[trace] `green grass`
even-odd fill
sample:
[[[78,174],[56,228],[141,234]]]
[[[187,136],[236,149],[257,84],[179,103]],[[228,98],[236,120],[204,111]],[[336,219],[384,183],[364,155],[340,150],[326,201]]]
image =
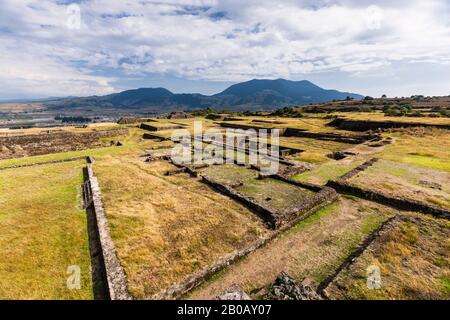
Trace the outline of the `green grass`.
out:
[[[407,198],[434,204],[443,207],[450,207],[450,175],[447,171],[433,169],[422,166],[407,164],[385,160],[381,160],[349,180],[350,182],[364,188],[392,194],[403,198]],[[439,185],[439,189],[429,187],[426,183],[435,183]]]
[[[441,221],[430,218],[424,218],[420,221],[416,220],[396,222],[395,226],[375,240],[371,245],[354,263],[349,269],[345,269],[339,274],[336,281],[330,288],[331,298],[347,299],[448,299],[450,295],[449,284],[449,271],[447,263],[441,263],[448,260],[448,251],[441,240],[448,238],[448,230]],[[381,282],[381,288],[377,290],[370,290],[366,284],[366,269],[373,264],[380,268]]]
[[[334,180],[342,176],[358,166],[365,161],[361,160],[359,161],[354,161],[350,164],[333,161],[328,162],[318,166],[312,170],[299,174],[293,176],[292,179],[304,182],[314,183],[315,184],[324,185],[330,180]]]
[[[232,186],[237,191],[245,196],[253,198],[258,202],[274,209],[287,209],[299,203],[308,196],[313,194],[313,192],[291,184],[271,178],[261,179],[257,179],[257,171],[240,166],[234,165],[222,165],[220,166],[211,166],[203,170],[201,174],[218,182]],[[238,183],[243,185],[237,185]]]
[[[244,182],[248,181],[257,177],[257,171],[249,169],[245,167],[240,166],[231,164],[230,165],[227,164],[225,165],[210,166],[202,170],[202,175],[204,175],[208,178],[210,178],[217,182],[229,185],[235,184],[239,182]]]
[[[305,228],[313,224],[318,222],[321,219],[331,214],[336,211],[338,207],[338,203],[334,203],[329,205],[319,210],[315,213],[304,220],[301,221],[295,225],[285,233],[281,236],[285,236],[290,233],[294,233],[300,231]]]
[[[119,147],[107,147],[67,152],[61,153],[57,153],[35,156],[20,158],[9,159],[0,161],[0,168],[8,167],[18,165],[30,164],[71,158],[73,157],[84,156],[102,157],[104,156],[115,155],[132,152],[136,152],[153,143],[151,141],[147,140],[143,143],[139,141],[144,131],[134,128],[130,128],[130,136],[115,137],[114,140],[119,140],[124,144]]]
[[[90,262],[86,213],[81,207],[81,190],[83,161],[7,170],[0,171],[0,299],[93,299],[93,294],[91,281]],[[69,290],[66,285],[67,277],[67,268],[72,265],[80,266],[81,273],[81,290]]]
[[[421,166],[428,168],[442,170],[450,172],[450,135],[447,130],[432,130],[432,129],[420,131],[417,128],[417,132],[411,131],[390,133],[384,135],[395,139],[395,143],[386,146],[384,150],[378,157],[388,160]]]
[[[443,288],[443,291],[445,295],[450,296],[450,276],[442,276],[440,280],[441,280],[441,284]]]
[[[314,194],[312,191],[281,181],[275,179],[267,178],[262,180],[252,179],[242,185],[235,188],[239,192],[246,196],[254,198],[256,201],[274,209],[287,209],[300,203],[309,196]]]
[[[247,209],[228,198],[216,192],[205,184],[184,174],[169,176],[163,174],[169,170],[173,170],[174,166],[164,161],[145,162],[134,154],[98,158],[94,165],[95,172],[99,179],[102,190],[102,198],[107,214],[112,237],[116,246],[119,258],[128,278],[128,289],[135,299],[149,299],[154,294],[183,280],[191,274],[214,263],[218,258],[244,247],[267,232],[259,218]]]

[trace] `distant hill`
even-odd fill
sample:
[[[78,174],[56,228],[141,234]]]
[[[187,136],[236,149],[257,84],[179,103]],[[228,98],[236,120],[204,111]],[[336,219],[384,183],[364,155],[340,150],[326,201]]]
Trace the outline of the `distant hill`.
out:
[[[102,96],[95,96],[79,98],[73,97],[48,101],[44,104],[51,110],[92,110],[104,108],[110,108],[137,110],[143,109],[156,112],[166,112],[180,110],[192,110],[207,107],[234,110],[270,110],[280,107],[296,105],[306,105],[312,103],[318,103],[336,100],[343,100],[349,97],[362,100],[363,96],[357,94],[324,89],[308,81],[291,81],[282,79],[272,80],[255,80],[236,84],[231,86],[222,92],[212,96],[197,94],[175,94],[164,88],[143,88]]]

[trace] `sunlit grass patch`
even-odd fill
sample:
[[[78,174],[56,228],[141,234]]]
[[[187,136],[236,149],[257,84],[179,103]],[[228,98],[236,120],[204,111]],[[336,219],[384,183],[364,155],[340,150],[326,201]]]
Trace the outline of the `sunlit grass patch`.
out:
[[[215,262],[219,258],[245,246],[268,232],[261,221],[252,212],[228,198],[219,194],[201,182],[184,174],[169,176],[163,175],[169,170],[173,170],[174,166],[164,161],[147,163],[131,154],[98,159],[94,165],[94,169],[100,181],[105,208],[111,228],[111,234],[116,246],[120,260],[128,277],[128,288],[135,298],[148,298],[173,284],[183,280],[192,273]]]
[[[81,206],[81,185],[83,181],[82,168],[85,164],[81,161],[0,171],[0,298],[5,299],[92,299],[93,295],[91,282],[90,261],[86,213]],[[68,277],[67,270],[70,265],[79,266],[81,271],[81,290],[68,290],[66,283]]]
[[[326,163],[319,165],[315,168],[309,171],[299,174],[293,176],[292,179],[300,181],[312,183],[320,185],[324,185],[330,180],[334,180],[342,176],[358,166],[364,162],[363,160],[357,160],[350,162],[341,162],[332,160]]]
[[[363,188],[391,194],[400,197],[413,200],[426,202],[432,204],[450,208],[450,176],[449,172],[430,169],[422,166],[418,166],[385,160],[380,160],[362,172],[350,179],[349,182]]]
[[[450,293],[448,282],[450,274],[448,266],[449,252],[445,247],[445,242],[450,238],[450,230],[443,221],[427,218],[397,221],[390,230],[380,236],[356,261],[350,268],[343,271],[338,277],[335,283],[328,289],[332,299],[450,299]],[[380,269],[381,285],[380,289],[370,289],[367,285],[367,268],[371,266],[376,266]]]

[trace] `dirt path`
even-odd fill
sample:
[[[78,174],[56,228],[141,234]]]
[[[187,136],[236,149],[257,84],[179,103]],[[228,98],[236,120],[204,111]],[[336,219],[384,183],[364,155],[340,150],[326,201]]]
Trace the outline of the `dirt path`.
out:
[[[308,276],[316,285],[334,270],[364,238],[368,234],[396,211],[393,209],[362,200],[356,200],[349,198],[341,198],[338,202],[320,211],[313,216],[298,225],[265,247],[256,251],[245,259],[230,267],[217,277],[192,292],[188,299],[209,299],[213,298],[234,284],[238,285],[247,292],[252,293],[254,297],[258,296],[260,289],[271,283],[279,272],[286,271],[299,281]]]

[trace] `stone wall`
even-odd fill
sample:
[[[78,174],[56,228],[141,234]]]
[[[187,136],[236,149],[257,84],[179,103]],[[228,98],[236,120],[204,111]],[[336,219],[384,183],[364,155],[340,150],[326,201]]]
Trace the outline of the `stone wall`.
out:
[[[98,240],[98,253],[101,257],[100,261],[102,261],[105,275],[108,294],[111,300],[128,300],[132,299],[128,292],[126,276],[117,256],[115,246],[111,237],[110,234],[108,223],[101,197],[101,193],[98,181],[94,174],[93,167],[93,160],[88,157],[87,172],[87,181],[90,185],[92,204],[89,208],[91,209],[92,218],[94,221],[93,225],[97,229],[93,231]]]
[[[367,200],[373,201],[396,208],[401,210],[412,211],[428,214],[441,218],[450,219],[450,210],[430,204],[424,203],[418,201],[396,197],[379,191],[366,190],[353,185],[348,182],[349,179],[368,168],[379,160],[378,158],[374,158],[367,161],[363,164],[352,170],[343,176],[333,181],[332,180],[328,181],[327,186],[331,187],[342,193],[348,193]]]
[[[60,163],[67,162],[75,161],[85,159],[87,158],[84,156],[79,156],[81,157],[76,157],[58,160],[57,160],[42,162],[27,164],[16,165],[7,167],[4,167],[0,168],[0,172],[1,170],[14,169],[19,168],[36,166],[43,165]]]
[[[394,121],[381,121],[359,120],[354,120],[341,118],[337,118],[328,124],[342,130],[357,131],[365,131],[383,129],[398,128],[421,127],[431,127],[445,129],[450,129],[450,124],[431,124],[421,123]]]
[[[267,134],[271,134],[272,130],[277,129],[279,129],[279,135],[281,136],[285,134],[286,128],[276,128],[262,127],[254,125],[239,124],[233,123],[222,122],[218,122],[218,124],[222,127],[228,128],[241,129],[245,130],[252,129],[256,130],[257,133],[259,129],[260,130],[267,130]]]
[[[181,125],[169,124],[165,126],[154,126],[146,123],[142,123],[140,126],[141,129],[154,132],[159,131],[169,130],[176,129],[181,129],[184,127]]]
[[[167,138],[152,134],[148,133],[144,133],[143,135],[143,139],[153,140],[158,142],[167,141],[171,139]]]
[[[358,144],[377,139],[381,139],[380,135],[374,134],[346,135],[333,133],[320,133],[310,132],[304,129],[292,128],[287,127],[285,128],[266,128],[258,126],[245,124],[230,123],[224,122],[220,122],[219,125],[223,127],[241,129],[246,130],[250,129],[254,129],[258,132],[259,129],[266,129],[269,135],[273,129],[279,129],[280,136],[291,136],[309,138],[321,140],[326,140],[339,142],[353,144]]]
[[[255,241],[245,248],[234,252],[221,258],[212,265],[204,268],[189,276],[183,281],[153,296],[152,298],[158,300],[176,299],[192,290],[208,280],[217,273],[258,249],[268,244],[272,240],[288,230],[301,221],[312,215],[318,210],[334,202],[337,198],[337,194],[330,188],[324,188],[324,192],[321,197],[324,197],[324,201],[319,203],[308,211],[285,224],[279,229],[266,236]]]
[[[362,255],[367,248],[383,233],[391,229],[392,226],[399,220],[404,218],[400,216],[396,216],[389,219],[384,222],[375,230],[366,237],[358,246],[343,262],[334,272],[323,280],[318,286],[317,290],[323,297],[328,298],[327,292],[326,291],[327,287],[331,284],[341,271],[348,268],[355,262],[358,257]]]
[[[106,145],[99,138],[128,135],[128,129],[115,129],[113,130],[91,131],[89,132],[75,133],[64,131],[41,134],[37,134],[23,135],[0,137],[0,159],[5,159],[54,153],[82,150],[101,147]]]
[[[319,133],[309,132],[301,129],[287,128],[284,135],[287,136],[291,136],[309,138],[320,140],[324,140],[333,141],[352,144],[359,144],[376,139],[380,139],[380,136],[375,134],[351,135],[347,135],[332,133]]]
[[[202,177],[202,182],[206,183],[221,193],[243,204],[254,212],[258,214],[267,224],[271,228],[276,228],[280,226],[281,222],[277,213],[257,202],[253,199],[245,196],[236,191],[232,188],[226,185],[221,184],[203,176]]]

